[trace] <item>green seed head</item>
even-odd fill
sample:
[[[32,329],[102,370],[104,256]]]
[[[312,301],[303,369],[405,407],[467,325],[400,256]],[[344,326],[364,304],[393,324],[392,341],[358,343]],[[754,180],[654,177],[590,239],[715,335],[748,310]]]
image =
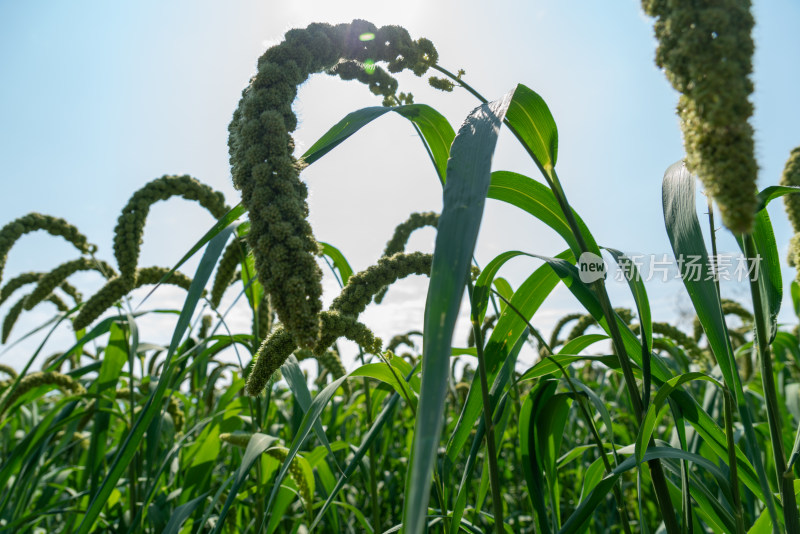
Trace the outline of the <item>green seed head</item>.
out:
[[[25,285],[38,281],[45,273],[33,272],[26,272],[28,273],[23,273],[8,281],[0,290],[0,305],[4,303],[16,290]]]
[[[561,331],[566,324],[575,320],[579,319],[584,316],[578,312],[574,314],[569,314],[561,318],[556,324],[553,329],[550,340],[549,344],[552,349],[559,345],[562,341],[558,337]]]
[[[574,326],[567,338],[566,341],[570,341],[584,334],[589,327],[597,324],[597,322],[592,315],[586,314],[588,315],[581,315]],[[624,308],[615,308],[614,310],[616,313],[624,323],[629,324],[633,318],[633,313],[630,309]]]
[[[86,328],[108,309],[133,289],[133,284],[131,280],[120,277],[115,277],[108,281],[101,289],[85,302],[73,322],[73,326],[76,331]]]
[[[253,435],[252,433],[222,433],[219,435],[219,439],[224,442],[240,448],[246,448],[249,442]]]
[[[12,391],[6,391],[0,401],[0,416],[20,398],[26,393],[40,386],[49,385],[58,387],[63,392],[75,395],[84,395],[86,392],[85,388],[78,382],[69,376],[56,372],[36,372],[25,376],[20,380],[16,388]]]
[[[310,522],[313,517],[313,510],[312,489],[309,485],[304,467],[301,463],[305,461],[300,456],[296,455],[292,460],[289,466],[289,475],[297,487],[307,513],[307,518]],[[264,452],[283,464],[288,456],[288,449],[281,447],[273,447]],[[310,469],[306,461],[306,468],[310,475]]]
[[[138,264],[139,253],[147,215],[152,204],[161,200],[166,200],[174,196],[180,196],[188,200],[196,201],[218,219],[225,215],[229,210],[223,195],[189,176],[164,176],[150,182],[133,194],[122,211],[115,229],[114,252],[122,277],[134,281]]]
[[[800,146],[791,151],[790,156],[785,165],[780,181],[780,185],[787,186],[800,186]],[[783,197],[785,208],[789,219],[796,233],[800,233],[800,194],[795,193],[784,195]]]
[[[14,368],[9,366],[5,364],[0,364],[0,372],[2,372],[9,376],[12,380],[16,379],[18,375],[18,374]]]
[[[236,270],[242,259],[242,252],[246,247],[245,243],[237,239],[233,239],[227,246],[218,264],[214,281],[212,287],[210,301],[213,307],[218,308],[225,291],[234,282]]]
[[[432,258],[431,254],[417,252],[409,254],[399,253],[379,259],[377,265],[372,266],[361,272],[351,276],[342,292],[332,303],[331,310],[340,312],[346,315],[358,316],[366,307],[375,295],[379,293],[382,289],[398,280],[413,274],[424,275],[429,275],[431,266]]]
[[[725,225],[735,232],[746,233],[751,230],[757,206],[756,190],[757,166],[754,155],[753,131],[748,121],[754,108],[748,99],[754,88],[750,78],[754,45],[750,34],[754,24],[749,0],[722,0],[714,3],[681,1],[643,0],[645,12],[656,19],[655,32],[659,45],[656,54],[656,64],[662,68],[673,87],[682,93],[677,107],[683,132],[687,167],[701,179],[709,195],[718,203]]]
[[[64,283],[68,277],[75,273],[80,271],[95,270],[102,274],[105,278],[110,278],[116,274],[111,266],[105,262],[91,258],[79,258],[60,265],[50,272],[40,278],[35,289],[27,298],[24,306],[26,310],[30,310],[37,304],[50,295],[56,288]]]
[[[349,24],[331,25],[317,24],[287,32],[284,42],[266,51],[258,61],[258,72],[244,92],[229,128],[229,150],[234,186],[241,190],[243,203],[249,212],[251,226],[247,240],[254,254],[258,277],[268,294],[281,322],[299,347],[310,348],[317,342],[321,307],[321,272],[315,258],[319,248],[308,222],[307,189],[298,176],[303,164],[293,158],[294,142],[290,135],[297,125],[297,119],[291,108],[299,86],[313,73],[326,71],[345,80],[355,79],[367,85],[374,94],[383,96],[385,102],[392,102],[398,83],[376,63],[383,62],[392,73],[408,69],[420,76],[437,61],[438,55],[429,40],[412,41],[405,29],[395,26],[376,27],[365,21],[357,20]],[[376,38],[364,41],[359,37],[370,33]]]
[[[391,256],[399,252],[403,252],[410,236],[416,230],[428,226],[436,228],[438,224],[439,215],[434,212],[425,212],[421,213],[412,213],[407,220],[396,227],[393,236],[387,244],[383,254],[384,257]],[[389,287],[384,287],[375,297],[375,303],[381,303]]]
[[[63,237],[83,253],[93,252],[97,247],[90,245],[85,237],[73,226],[63,219],[37,213],[31,213],[6,224],[0,231],[0,282],[2,277],[9,250],[22,235],[39,230],[44,230],[52,235]]]

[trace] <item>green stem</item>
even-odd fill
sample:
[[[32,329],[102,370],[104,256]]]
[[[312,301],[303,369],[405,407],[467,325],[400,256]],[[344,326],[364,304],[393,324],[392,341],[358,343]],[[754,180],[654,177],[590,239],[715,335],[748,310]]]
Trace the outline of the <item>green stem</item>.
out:
[[[736,534],[745,534],[744,513],[741,498],[738,476],[738,471],[736,453],[736,446],[733,434],[733,395],[727,388],[723,391],[724,403],[724,416],[727,448],[728,452],[728,462],[730,473],[731,490],[733,495],[734,505],[734,518],[736,522]]]
[[[490,397],[483,348],[483,342],[480,322],[474,307],[471,319],[476,345],[481,391],[484,403],[483,409],[484,423],[486,428],[487,460],[489,465],[490,483],[492,494],[492,501],[494,513],[494,529],[497,534],[503,534],[503,506],[498,469],[493,418],[493,408]],[[470,281],[469,286],[470,295],[473,295],[474,287]]]
[[[754,262],[754,275],[750,280],[750,284],[756,332],[756,343],[758,351],[770,437],[776,471],[784,512],[784,517],[786,532],[791,533],[800,533],[800,521],[794,489],[794,477],[792,471],[788,469],[783,446],[780,416],[778,405],[778,400],[767,333],[767,319],[764,314],[760,289],[758,284],[760,270],[759,259],[755,243],[751,234],[742,235],[744,248],[744,253],[748,262]]]
[[[377,480],[375,464],[377,460],[375,450],[375,446],[374,441],[370,444],[369,451],[370,460],[369,465],[369,479],[371,499],[371,506],[373,529],[378,533],[381,529],[380,509],[377,489]],[[368,429],[372,427],[371,404],[371,398],[368,379],[364,376],[363,382],[365,393],[366,415]],[[362,362],[364,361],[362,351]]]

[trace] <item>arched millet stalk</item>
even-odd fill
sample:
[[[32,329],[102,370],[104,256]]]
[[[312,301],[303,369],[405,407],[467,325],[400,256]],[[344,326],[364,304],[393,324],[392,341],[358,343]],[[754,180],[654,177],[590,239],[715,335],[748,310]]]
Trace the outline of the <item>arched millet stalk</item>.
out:
[[[97,246],[89,244],[85,236],[78,231],[75,227],[63,219],[37,213],[30,213],[7,224],[0,229],[0,281],[1,281],[9,250],[22,235],[39,230],[44,230],[52,235],[63,237],[83,253],[89,253],[95,251]]]
[[[135,282],[131,283],[130,279],[119,276],[112,279],[85,303],[73,323],[75,329],[80,330],[88,326],[115,303],[133,290],[144,285],[151,285],[159,283],[163,277],[171,270],[165,267],[150,267],[138,269],[134,277]],[[176,270],[163,284],[174,285],[188,290],[192,279]]]
[[[237,238],[229,243],[223,253],[221,258],[218,263],[214,281],[212,287],[210,297],[210,301],[213,307],[218,308],[224,293],[233,282],[235,278],[236,270],[242,259],[242,252],[246,245]]]
[[[321,355],[340,337],[345,337],[359,344],[369,352],[380,351],[380,340],[374,337],[367,327],[357,321],[357,317],[381,288],[412,274],[430,274],[432,255],[417,252],[409,254],[400,253],[388,258],[381,258],[376,265],[351,276],[339,295],[333,302],[329,311],[323,312],[319,315],[320,329],[319,339],[313,348],[315,355]],[[246,386],[247,394],[258,395],[266,386],[271,376],[297,347],[294,337],[282,326],[274,330],[261,346],[256,354]]]
[[[121,278],[134,280],[147,216],[151,205],[160,200],[166,200],[174,196],[180,196],[188,200],[196,201],[218,219],[225,215],[230,209],[225,203],[224,196],[206,185],[187,175],[179,176],[165,175],[148,183],[133,194],[122,211],[115,228],[114,245],[114,252]]]
[[[37,285],[33,292],[27,297],[24,306],[25,310],[30,310],[37,304],[43,300],[48,296],[69,277],[73,274],[80,271],[95,270],[108,279],[116,275],[112,267],[103,261],[92,258],[79,258],[64,263],[58,266],[48,273],[43,275],[38,281]]]
[[[393,236],[387,244],[382,257],[389,257],[396,253],[404,251],[410,237],[415,230],[426,227],[438,228],[439,213],[431,212],[425,212],[421,213],[412,213],[407,220],[396,227]],[[375,297],[375,303],[381,303],[389,287],[384,287]]]
[[[138,261],[146,219],[150,208],[155,202],[179,196],[187,200],[196,201],[217,219],[225,215],[229,210],[221,193],[187,175],[177,176],[165,175],[148,183],[133,194],[122,211],[115,228],[114,251],[120,274],[112,279],[85,303],[74,322],[75,329],[79,330],[88,326],[119,299],[137,287],[146,284],[158,283],[160,277],[153,282],[157,272],[164,274],[169,270],[153,267],[138,270]],[[165,282],[188,289],[189,278],[179,273],[173,273],[172,277]],[[138,281],[136,276],[147,276],[149,281]]]
[[[322,272],[316,262],[319,247],[308,222],[307,188],[298,178],[302,164],[293,158],[294,142],[290,134],[297,127],[297,119],[291,107],[299,87],[311,74],[326,71],[345,80],[355,79],[368,85],[372,93],[384,96],[385,103],[391,103],[397,88],[397,81],[380,67],[364,69],[364,61],[385,62],[390,73],[410,69],[419,77],[437,61],[437,54],[431,42],[425,39],[413,41],[406,30],[397,26],[377,27],[365,21],[356,20],[347,25],[313,24],[304,29],[289,30],[282,43],[267,50],[258,61],[258,71],[244,91],[229,128],[229,150],[234,186],[241,191],[243,204],[248,209],[251,225],[247,238],[254,255],[258,277],[268,294],[281,322],[300,347],[309,348],[315,345],[318,338]],[[363,40],[368,35],[374,39]]]
[[[795,233],[791,239],[788,254],[788,261],[789,265],[800,269],[800,238],[800,195],[795,193],[783,195],[784,206]],[[800,186],[800,147],[797,147],[791,151],[790,156],[785,165],[781,178],[780,185],[787,186]],[[796,278],[800,281],[800,270]]]

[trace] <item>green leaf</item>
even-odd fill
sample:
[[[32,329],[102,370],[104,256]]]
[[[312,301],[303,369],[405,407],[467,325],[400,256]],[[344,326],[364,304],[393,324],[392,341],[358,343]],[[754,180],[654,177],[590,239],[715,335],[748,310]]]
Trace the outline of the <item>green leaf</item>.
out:
[[[467,117],[452,145],[448,165],[442,213],[439,220],[424,321],[425,344],[423,348],[421,388],[404,501],[403,525],[407,534],[421,534],[425,527],[425,515],[419,512],[426,509],[430,495],[431,478],[443,422],[442,414],[447,390],[452,336],[471,266],[471,262],[490,181],[490,166],[501,124],[513,95],[509,93],[498,101],[478,107]]]
[[[506,117],[509,125],[519,140],[543,170],[549,172],[556,166],[558,143],[558,134],[555,121],[545,101],[535,92],[526,86],[519,84],[516,89]]]
[[[571,230],[563,211],[550,188],[539,182],[529,177],[509,171],[494,171],[492,175],[492,180],[488,194],[489,198],[503,201],[515,206],[529,213],[557,232],[566,242],[576,257],[580,257],[581,250],[575,237]],[[573,211],[576,221],[590,251],[600,255],[600,251],[592,235],[580,217]]]
[[[413,123],[425,146],[433,162],[441,182],[445,183],[447,164],[450,147],[455,136],[452,126],[441,114],[432,107],[422,104],[411,104],[411,105],[392,107],[369,107],[350,113],[330,129],[301,156],[301,161],[308,165],[312,164],[366,125],[390,111],[396,112]]]
[[[291,355],[281,367],[282,376],[285,378],[291,389],[295,399],[304,413],[308,410],[312,401],[310,392],[306,383],[306,380],[299,366],[299,363],[294,355]],[[320,421],[316,421],[313,426],[314,433],[320,441],[326,448],[336,464],[336,460],[331,449],[330,444]],[[337,469],[341,470],[337,462]]]
[[[94,425],[91,436],[89,452],[87,459],[89,463],[86,475],[90,476],[89,481],[89,487],[92,493],[96,491],[102,472],[99,468],[104,458],[103,452],[107,446],[106,442],[110,418],[108,410],[113,405],[116,393],[116,389],[119,378],[128,356],[128,349],[124,331],[116,322],[111,324],[108,344],[104,352],[102,364],[98,376],[89,389],[89,394],[98,395],[96,411],[94,417]]]
[[[334,267],[338,270],[341,280],[343,286],[347,284],[349,277],[353,275],[353,270],[344,256],[339,249],[325,242],[319,242],[323,254],[329,257],[333,263]]]
[[[757,255],[759,259],[757,280],[762,302],[762,310],[764,317],[768,318],[767,329],[768,339],[767,344],[771,344],[777,334],[777,317],[782,304],[783,288],[781,270],[781,263],[771,222],[767,210],[762,208],[755,217],[752,235]],[[737,242],[741,249],[744,250],[744,243],[741,235],[736,235]]]
[[[205,499],[208,493],[206,492],[200,496],[185,503],[174,510],[170,519],[163,531],[163,534],[178,534],[182,525]]]
[[[763,209],[773,200],[788,194],[796,193],[800,192],[800,187],[796,186],[769,186],[758,193],[758,212]]]

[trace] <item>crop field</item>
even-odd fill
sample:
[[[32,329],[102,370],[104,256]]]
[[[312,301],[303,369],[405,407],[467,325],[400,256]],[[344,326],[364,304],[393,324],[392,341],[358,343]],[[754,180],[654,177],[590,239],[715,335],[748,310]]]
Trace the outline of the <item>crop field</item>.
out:
[[[684,156],[662,170],[660,208],[648,214],[664,225],[686,307],[680,323],[651,297],[642,264],[614,244],[637,223],[599,239],[568,198],[576,187],[559,176],[559,131],[553,111],[521,69],[519,82],[501,96],[483,94],[465,71],[444,64],[434,43],[402,27],[356,20],[345,24],[315,23],[285,31],[260,57],[227,126],[227,149],[235,198],[187,174],[166,174],[135,189],[110,230],[112,253],[105,257],[95,235],[26,203],[27,215],[0,219],[0,533],[496,533],[800,533],[800,284],[785,277],[786,267],[800,267],[800,149],[785,154],[781,174],[761,177],[753,119],[754,21],[749,1],[691,2],[641,1],[655,39],[651,57],[676,95]],[[405,123],[441,191],[441,209],[409,212],[370,267],[355,270],[336,240],[319,238],[308,207],[313,190],[302,178],[306,169],[360,139],[359,131],[378,132],[388,117]],[[296,143],[298,88],[323,73],[361,91],[364,102],[310,143]],[[181,259],[154,264],[142,253],[150,211],[161,201],[198,207],[213,219],[196,242],[172,244]],[[526,248],[504,250],[479,263],[475,249],[491,204],[531,219],[559,240],[559,252],[537,247],[535,235]],[[370,319],[411,276],[424,280],[419,327],[379,336]],[[19,243],[35,232],[70,248],[72,255],[43,265],[43,270],[17,272],[7,267]],[[410,73],[438,98],[466,94],[474,108],[457,125],[398,81]],[[492,166],[501,134],[525,157],[531,172]],[[788,244],[778,241],[768,207],[778,205],[796,233]],[[180,305],[166,310],[141,304],[164,288],[180,292]],[[544,322],[556,291],[568,292],[575,309]],[[169,339],[154,340],[148,326],[170,319]],[[720,286],[733,275],[745,290],[732,297]],[[736,261],[719,253],[722,238],[738,247]],[[412,236],[435,235],[431,248],[418,251]],[[48,320],[33,326],[26,318],[33,309],[46,310]],[[103,282],[87,291],[80,283],[88,272]],[[508,276],[510,265],[526,269],[520,279]],[[625,294],[609,290],[614,273]],[[636,200],[619,195],[614,210]],[[333,299],[323,298],[323,288],[335,288]]]

